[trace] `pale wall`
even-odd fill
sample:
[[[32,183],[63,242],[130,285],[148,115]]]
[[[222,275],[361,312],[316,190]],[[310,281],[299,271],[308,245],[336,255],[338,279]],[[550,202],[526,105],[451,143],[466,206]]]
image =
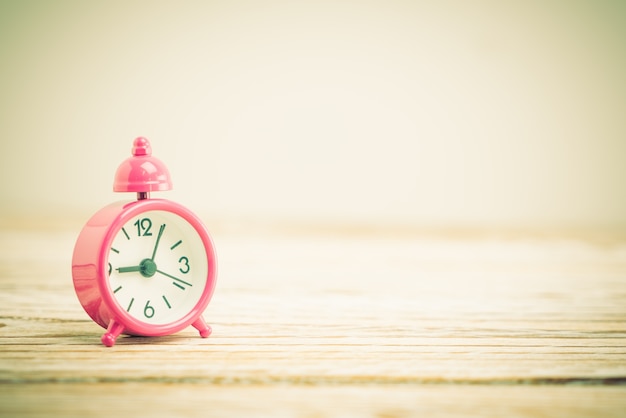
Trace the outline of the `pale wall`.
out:
[[[160,196],[177,199],[213,219],[291,220],[300,222],[403,223],[415,225],[505,226],[605,226],[622,229],[626,223],[626,4],[619,1],[418,2],[414,1],[271,1],[169,2],[7,1],[0,3],[0,173],[2,177],[2,217],[17,213],[89,215],[107,202],[121,198],[111,192],[113,174],[119,162],[128,156],[134,136],[148,136],[156,154],[169,165],[177,190]]]

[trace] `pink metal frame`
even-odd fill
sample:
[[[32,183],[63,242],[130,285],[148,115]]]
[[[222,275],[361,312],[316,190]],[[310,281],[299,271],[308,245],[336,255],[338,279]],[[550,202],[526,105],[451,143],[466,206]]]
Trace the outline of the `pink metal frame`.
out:
[[[177,203],[162,199],[146,199],[132,202],[120,202],[109,205],[97,212],[87,223],[81,232],[75,246],[72,264],[72,272],[75,290],[84,309],[93,320],[107,330],[102,339],[103,345],[113,346],[118,336],[122,334],[149,336],[160,336],[175,333],[190,325],[194,326],[204,338],[209,336],[211,329],[205,322],[202,315],[210,300],[214,291],[217,273],[217,262],[213,243],[203,223],[190,211]],[[157,325],[143,323],[128,314],[115,300],[107,278],[108,255],[113,240],[118,232],[126,222],[135,216],[150,210],[160,210],[175,213],[189,222],[199,234],[203,242],[208,263],[208,273],[205,287],[199,300],[186,316],[168,324]]]

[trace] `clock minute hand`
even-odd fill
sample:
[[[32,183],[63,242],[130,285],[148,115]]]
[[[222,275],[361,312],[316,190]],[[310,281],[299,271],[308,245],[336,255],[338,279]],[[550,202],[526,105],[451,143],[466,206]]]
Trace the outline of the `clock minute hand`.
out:
[[[165,228],[166,224],[162,224],[160,227],[159,231],[155,244],[152,255],[151,260],[154,260],[158,247],[161,237]]]

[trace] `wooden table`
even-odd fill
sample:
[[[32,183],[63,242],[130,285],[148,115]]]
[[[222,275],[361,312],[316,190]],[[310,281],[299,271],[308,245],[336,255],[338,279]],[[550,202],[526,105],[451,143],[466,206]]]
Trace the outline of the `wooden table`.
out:
[[[371,416],[375,417],[444,416],[544,417],[626,416],[626,241],[598,242],[575,239],[514,237],[316,233],[286,233],[257,229],[253,232],[225,228],[214,233],[220,264],[217,290],[204,316],[214,329],[211,338],[201,340],[193,328],[162,338],[121,337],[112,349],[100,345],[101,328],[87,318],[73,291],[70,268],[73,243],[81,226],[36,228],[7,224],[0,232],[0,417],[62,416],[66,417],[111,416],[287,416]]]

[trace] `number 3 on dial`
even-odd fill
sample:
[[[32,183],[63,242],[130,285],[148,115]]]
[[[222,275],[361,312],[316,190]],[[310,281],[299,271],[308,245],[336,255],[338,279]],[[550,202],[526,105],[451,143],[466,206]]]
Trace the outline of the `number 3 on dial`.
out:
[[[179,270],[181,273],[185,274],[189,273],[190,269],[189,263],[189,259],[187,257],[183,256],[181,258],[180,256],[179,263],[183,263],[183,267],[180,267]]]

